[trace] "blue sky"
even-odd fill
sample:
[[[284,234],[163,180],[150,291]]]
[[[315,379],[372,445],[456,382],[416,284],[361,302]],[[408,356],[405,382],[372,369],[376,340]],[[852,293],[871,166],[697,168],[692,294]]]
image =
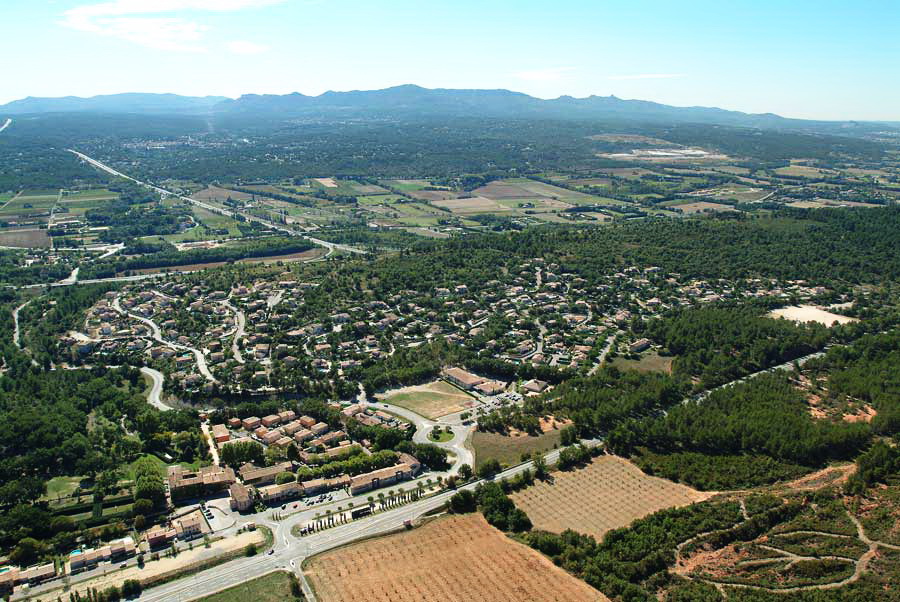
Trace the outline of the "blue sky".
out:
[[[0,103],[27,96],[91,95],[132,91],[237,96],[243,93],[277,93],[380,88],[405,83],[452,88],[509,88],[541,97],[603,95],[645,99],[682,106],[701,105],[806,118],[900,120],[900,1],[752,0],[138,0],[7,0],[4,4],[4,34],[0,42],[3,74]]]

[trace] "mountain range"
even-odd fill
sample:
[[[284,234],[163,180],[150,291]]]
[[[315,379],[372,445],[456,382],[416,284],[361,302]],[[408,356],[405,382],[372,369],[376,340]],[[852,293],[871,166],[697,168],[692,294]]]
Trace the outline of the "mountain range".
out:
[[[0,116],[55,113],[121,113],[155,115],[172,114],[213,114],[276,119],[307,118],[330,119],[377,117],[423,118],[428,117],[466,117],[520,119],[550,119],[625,120],[654,122],[715,124],[772,129],[793,129],[827,124],[832,127],[852,126],[856,122],[818,122],[786,118],[770,113],[752,114],[711,107],[679,107],[641,100],[626,100],[611,96],[591,96],[584,98],[565,96],[547,100],[508,90],[450,89],[430,89],[412,85],[403,85],[379,90],[338,92],[330,91],[317,96],[309,96],[298,93],[282,95],[244,95],[236,99],[214,96],[194,97],[165,94],[128,93],[81,98],[77,97],[45,98],[29,97],[0,106]]]

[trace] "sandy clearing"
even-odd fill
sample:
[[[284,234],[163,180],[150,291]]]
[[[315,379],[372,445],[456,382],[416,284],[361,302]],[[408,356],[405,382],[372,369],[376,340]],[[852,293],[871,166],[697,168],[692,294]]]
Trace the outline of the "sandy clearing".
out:
[[[327,188],[334,188],[338,187],[338,185],[333,178],[314,178],[314,181],[318,183]]]
[[[799,306],[790,306],[774,310],[767,315],[772,317],[781,318],[805,323],[810,322],[817,322],[826,326],[832,326],[836,323],[841,324],[845,324],[857,321],[857,319],[832,313],[814,306],[804,305]]]

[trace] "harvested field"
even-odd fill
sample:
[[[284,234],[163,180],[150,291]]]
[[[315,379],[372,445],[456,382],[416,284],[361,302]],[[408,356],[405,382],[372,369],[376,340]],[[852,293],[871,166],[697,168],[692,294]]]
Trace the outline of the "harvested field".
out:
[[[449,190],[412,190],[407,193],[416,198],[428,201],[436,201],[454,199],[458,197],[459,193]]]
[[[536,528],[557,532],[571,529],[591,535],[600,540],[607,531],[627,526],[635,520],[666,508],[687,505],[707,499],[711,495],[661,478],[648,476],[632,463],[615,456],[602,456],[595,459],[586,468],[552,473],[552,481],[540,482],[511,496],[518,507],[527,513]]]
[[[715,203],[701,201],[676,206],[684,213],[687,214],[694,214],[708,212],[724,212],[737,211],[732,206]]]
[[[201,201],[224,201],[229,198],[240,201],[249,201],[254,197],[250,194],[213,186],[211,186],[203,190],[194,193],[190,198]]]
[[[539,197],[550,196],[537,193],[533,193],[515,183],[495,181],[474,190],[473,194],[494,200],[509,199],[520,199],[528,197]]]
[[[324,248],[319,247],[306,251],[296,253],[266,257],[241,259],[236,261],[236,263],[275,263],[279,261],[285,262],[302,261],[308,261],[320,257],[326,253]],[[148,268],[132,271],[136,274],[143,274],[165,272],[188,272],[211,268],[220,267],[227,264],[229,262],[215,262],[164,267]]]
[[[30,228],[24,229],[16,229],[0,230],[0,247],[40,248],[45,248],[50,247],[51,241],[45,229]]]
[[[432,202],[436,206],[448,209],[453,213],[464,214],[481,213],[504,212],[512,211],[512,209],[504,206],[494,200],[482,197],[471,197],[473,198],[453,199]]]
[[[375,395],[380,401],[408,409],[427,418],[432,419],[469,408],[474,407],[477,403],[474,398],[444,381],[437,380],[426,384],[406,387]]]
[[[604,595],[564,571],[538,552],[514,541],[489,525],[479,513],[442,517],[414,530],[367,541],[315,556],[306,564],[305,571],[321,602],[465,602],[511,600],[538,602],[575,602],[608,600]]]
[[[560,443],[560,430],[551,430],[539,436],[517,435],[503,435],[495,433],[477,431],[472,433],[470,442],[475,456],[475,465],[476,469],[491,459],[497,459],[502,465],[513,465],[519,463],[523,455],[531,455],[536,452],[548,452]]]
[[[836,323],[840,324],[844,324],[857,321],[857,319],[832,313],[813,306],[804,305],[802,306],[791,306],[777,309],[770,312],[769,316],[777,318],[781,318],[801,322],[817,322],[826,326],[832,326]]]
[[[337,188],[338,185],[333,178],[314,178],[314,181],[327,188]]]

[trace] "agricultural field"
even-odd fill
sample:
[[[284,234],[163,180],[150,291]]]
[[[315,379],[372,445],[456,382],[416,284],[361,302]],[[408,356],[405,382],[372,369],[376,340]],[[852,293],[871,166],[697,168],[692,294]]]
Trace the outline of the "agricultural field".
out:
[[[0,247],[35,248],[49,248],[51,245],[51,240],[46,229],[33,228],[11,229],[0,229]]]
[[[429,419],[435,419],[442,416],[474,407],[477,402],[469,395],[444,381],[438,380],[427,384],[411,386],[376,395],[380,401],[408,409]]]
[[[442,207],[456,214],[500,213],[513,211],[510,207],[507,207],[494,200],[483,197],[475,197],[452,199],[437,201],[432,201],[435,206]]]
[[[237,201],[250,201],[253,197],[253,195],[243,192],[212,186],[210,186],[205,189],[194,193],[190,198],[200,201],[207,202],[217,202],[221,203],[230,198]]]
[[[690,215],[702,213],[721,212],[730,212],[737,211],[736,209],[728,205],[703,201],[700,201],[683,204],[679,204],[676,208],[685,214]]]
[[[541,482],[511,495],[517,507],[526,512],[536,528],[556,532],[571,529],[594,536],[599,541],[607,531],[627,526],[635,520],[666,508],[687,505],[707,499],[711,495],[656,477],[648,476],[627,460],[614,456],[602,456],[595,459],[585,468],[552,473],[552,479]]]
[[[567,573],[541,554],[509,538],[488,524],[480,513],[439,518],[413,530],[351,545],[314,557],[307,562],[304,569],[319,600],[323,602],[406,602],[433,601],[462,602],[500,600],[527,600],[533,602],[594,602],[608,599],[604,595]]]
[[[552,430],[538,436],[518,435],[503,435],[495,433],[476,431],[471,435],[470,444],[475,456],[475,466],[476,470],[488,460],[496,459],[503,465],[513,465],[521,462],[523,456],[530,456],[537,452],[545,453],[558,446],[560,441],[560,431]]]
[[[664,357],[655,352],[651,352],[642,355],[639,360],[628,359],[620,356],[615,358],[610,364],[620,370],[635,370],[645,372],[660,372],[671,373],[674,357],[670,356]]]
[[[295,577],[286,571],[275,571],[219,592],[199,599],[195,602],[245,602],[249,601],[258,602],[286,602],[294,599],[292,587]]]

